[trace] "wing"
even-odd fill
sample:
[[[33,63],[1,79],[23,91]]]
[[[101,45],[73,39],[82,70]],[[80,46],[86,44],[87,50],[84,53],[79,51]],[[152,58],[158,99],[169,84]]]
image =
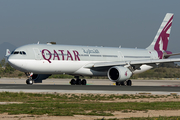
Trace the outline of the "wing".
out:
[[[108,62],[104,62],[92,63],[88,64],[85,66],[83,67],[87,68],[91,68],[106,67],[118,66],[133,65],[140,65],[147,64],[145,65],[156,64],[162,63],[175,62],[180,62],[180,58],[174,58],[172,59],[159,59],[145,60],[138,60],[128,61],[124,61],[120,62],[122,61]]]

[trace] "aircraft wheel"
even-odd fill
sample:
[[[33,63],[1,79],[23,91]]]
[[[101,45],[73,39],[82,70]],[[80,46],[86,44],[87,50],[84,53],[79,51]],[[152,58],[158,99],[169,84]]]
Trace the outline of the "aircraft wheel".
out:
[[[31,85],[33,84],[33,80],[31,79],[27,79],[26,82],[26,84]]]
[[[116,82],[116,86],[120,86],[121,85],[120,82]]]
[[[132,81],[130,80],[127,81],[127,86],[131,86],[132,85]]]
[[[76,83],[75,79],[72,79],[70,82],[71,85],[75,85]]]
[[[81,79],[77,79],[76,81],[76,85],[81,85]]]
[[[81,83],[82,85],[86,85],[87,82],[84,78]]]
[[[125,86],[125,82],[123,81],[124,82],[120,82],[121,87],[122,86]]]
[[[27,85],[29,82],[27,78],[26,83]]]

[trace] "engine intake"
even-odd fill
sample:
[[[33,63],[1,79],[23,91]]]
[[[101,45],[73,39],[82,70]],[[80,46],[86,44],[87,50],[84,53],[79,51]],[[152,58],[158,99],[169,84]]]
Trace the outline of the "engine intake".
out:
[[[128,68],[120,66],[116,66],[112,67],[109,69],[107,74],[108,74],[109,81],[110,80],[113,82],[119,82],[124,81],[128,79],[132,76],[132,73]]]

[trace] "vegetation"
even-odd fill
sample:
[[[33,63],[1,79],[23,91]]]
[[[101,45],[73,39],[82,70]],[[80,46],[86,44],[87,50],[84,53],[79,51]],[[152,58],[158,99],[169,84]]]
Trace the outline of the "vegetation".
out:
[[[0,66],[0,77],[11,76],[11,73],[12,75],[15,71],[15,69],[11,67],[8,63],[7,64],[4,58],[2,61],[1,59]]]
[[[180,118],[180,116],[164,117],[166,116],[160,116],[158,117],[145,117],[139,118],[141,117],[135,118],[127,118],[123,120],[179,120]]]
[[[112,100],[116,98],[138,98],[142,95],[130,95],[127,97],[127,95],[105,95],[83,94],[78,94],[80,95],[72,94],[51,94],[25,93],[21,92],[19,93],[1,92],[0,95],[0,101],[3,102],[16,102],[12,104],[1,104],[0,107],[0,113],[17,114],[22,114],[41,115],[46,114],[51,116],[63,116],[84,115],[88,115],[109,116],[113,116],[112,112],[117,111],[128,112],[132,111],[134,112],[138,111],[159,110],[179,110],[180,108],[180,102],[161,102],[108,102],[101,102],[104,100]],[[152,95],[150,96],[146,96],[151,98],[158,97]],[[157,96],[160,97],[168,97],[166,96]],[[144,94],[143,97],[145,97]]]
[[[103,119],[96,119],[99,120],[180,120],[180,116],[172,116],[170,117],[161,116],[157,117],[135,117],[120,119],[114,118],[110,119],[106,119],[102,118]]]
[[[140,78],[148,78],[153,79],[168,78],[180,78],[180,73],[179,75],[180,71],[180,68],[170,68],[164,67],[160,67],[158,68],[154,68],[145,72],[144,72],[140,74],[133,75],[132,79],[133,78],[135,79]]]

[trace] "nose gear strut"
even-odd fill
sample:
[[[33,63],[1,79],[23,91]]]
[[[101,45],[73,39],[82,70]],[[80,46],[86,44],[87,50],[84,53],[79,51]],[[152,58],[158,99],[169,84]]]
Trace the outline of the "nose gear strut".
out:
[[[26,84],[31,85],[32,85],[34,81],[32,79],[33,73],[31,72],[32,73],[29,72],[27,73],[25,73],[28,78],[26,81]]]

